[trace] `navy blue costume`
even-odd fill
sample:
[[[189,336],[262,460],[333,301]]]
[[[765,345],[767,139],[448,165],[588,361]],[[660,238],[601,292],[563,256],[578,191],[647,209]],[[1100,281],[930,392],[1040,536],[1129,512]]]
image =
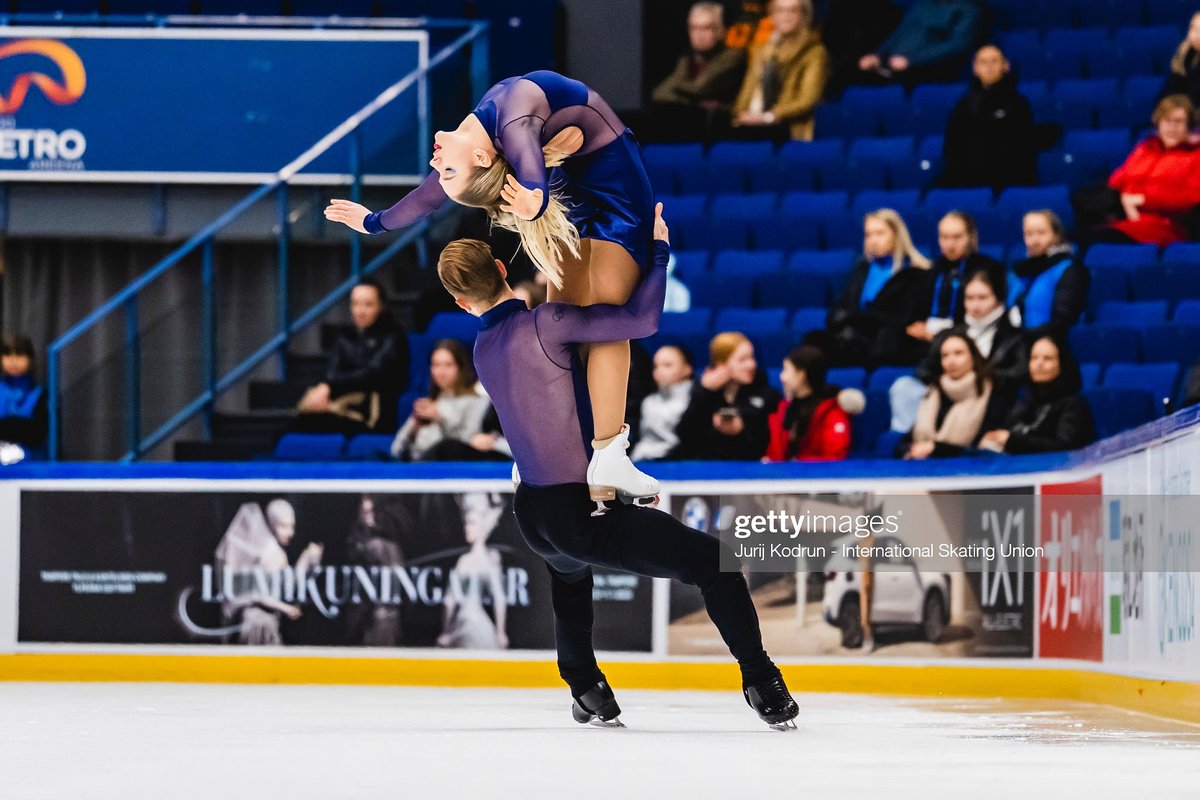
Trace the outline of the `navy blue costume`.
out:
[[[520,299],[506,300],[483,314],[474,352],[478,374],[495,407],[522,478],[514,502],[514,511],[525,541],[546,562],[550,571],[560,673],[577,698],[603,679],[592,645],[592,564],[655,577],[674,578],[699,587],[712,618],[748,682],[772,675],[775,669],[762,644],[757,615],[741,573],[719,571],[721,549],[730,549],[717,539],[692,529],[657,509],[620,505],[595,518],[585,479],[590,455],[585,377],[575,350],[578,344],[644,337],[656,331],[663,304],[669,247],[657,241],[652,268],[625,304],[579,307],[561,303],[544,303],[531,312]]]

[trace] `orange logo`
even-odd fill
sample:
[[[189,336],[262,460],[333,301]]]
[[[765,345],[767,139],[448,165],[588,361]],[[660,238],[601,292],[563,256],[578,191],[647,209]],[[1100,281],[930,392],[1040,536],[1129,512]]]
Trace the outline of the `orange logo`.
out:
[[[63,75],[62,83],[41,72],[25,72],[16,76],[7,95],[0,94],[0,115],[12,115],[23,105],[31,85],[36,85],[49,100],[58,105],[66,105],[76,102],[83,94],[86,84],[86,76],[82,60],[71,48],[57,40],[39,39],[23,39],[0,45],[0,60],[12,56],[28,54],[39,54],[45,56],[55,63]]]

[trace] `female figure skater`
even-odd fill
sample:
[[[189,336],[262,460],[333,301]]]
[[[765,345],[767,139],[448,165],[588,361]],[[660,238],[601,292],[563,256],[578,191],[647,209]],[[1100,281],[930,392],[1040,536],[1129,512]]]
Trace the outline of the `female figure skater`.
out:
[[[653,195],[636,140],[604,100],[586,86],[550,71],[538,71],[496,83],[455,130],[436,132],[431,175],[390,209],[373,213],[363,206],[346,200],[332,200],[324,216],[364,233],[378,233],[413,224],[435,210],[447,197],[462,205],[483,208],[495,225],[516,231],[533,262],[550,279],[549,300],[583,306],[625,302],[652,260]],[[635,468],[627,457],[628,429],[623,423],[629,367],[629,345],[628,341],[583,345],[579,353],[586,367],[591,413],[593,454],[587,476],[593,500],[613,500],[618,492],[636,499],[657,495],[658,482]]]

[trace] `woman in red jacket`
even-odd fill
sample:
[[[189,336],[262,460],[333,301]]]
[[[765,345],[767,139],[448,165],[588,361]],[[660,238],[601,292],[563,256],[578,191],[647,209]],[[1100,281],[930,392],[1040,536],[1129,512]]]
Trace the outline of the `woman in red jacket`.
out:
[[[765,461],[808,460],[842,460],[848,457],[851,447],[851,428],[849,415],[840,403],[838,387],[825,384],[827,365],[823,352],[817,346],[805,345],[793,349],[784,360],[781,378],[785,396],[768,420],[770,435]]]
[[[1187,96],[1179,94],[1162,98],[1152,117],[1158,133],[1142,141],[1122,165],[1109,177],[1108,186],[1119,193],[1126,219],[1110,223],[1100,233],[1096,240],[1122,243],[1135,242],[1164,246],[1190,239],[1188,217],[1200,203],[1200,139],[1190,132],[1196,123],[1196,108]]]

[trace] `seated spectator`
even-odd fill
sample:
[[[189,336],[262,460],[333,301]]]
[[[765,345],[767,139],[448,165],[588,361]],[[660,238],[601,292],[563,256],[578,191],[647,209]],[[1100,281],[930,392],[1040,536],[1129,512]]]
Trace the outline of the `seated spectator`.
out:
[[[662,345],[655,353],[653,360],[653,377],[658,390],[642,399],[638,440],[631,452],[630,458],[635,461],[663,459],[679,442],[676,429],[691,400],[694,367],[691,355],[684,347],[676,345]]]
[[[964,291],[964,330],[990,365],[995,390],[1004,402],[1011,399],[1027,374],[1027,348],[1024,336],[1009,321],[1002,298],[1006,296],[1003,271],[999,274],[989,269],[980,269],[967,275]],[[914,377],[899,377],[889,389],[893,431],[906,432],[915,424],[917,408],[925,393],[925,388],[936,381],[941,372],[941,344],[950,331],[944,331],[934,338],[928,354],[917,366]]]
[[[1086,307],[1091,278],[1089,271],[1075,257],[1073,248],[1066,238],[1065,229],[1059,217],[1050,210],[1038,210],[1024,214],[1023,233],[1027,258],[1016,262],[1009,277],[1009,317],[1013,325],[1022,329],[1028,342],[1050,332],[1065,337],[1067,330],[1079,320]]]
[[[1062,339],[1044,335],[1033,343],[1028,366],[1028,396],[1013,409],[1004,427],[985,434],[980,444],[981,448],[1012,454],[1053,452],[1078,449],[1094,441],[1095,435],[1091,409],[1079,393],[1081,386],[1080,373]]]
[[[4,337],[0,349],[0,463],[9,464],[24,460],[29,450],[44,447],[48,434],[48,400],[44,389],[34,378],[34,346],[29,336],[19,334]]]
[[[860,413],[864,406],[862,393],[857,390],[842,390],[825,382],[827,365],[823,352],[813,345],[803,345],[793,349],[783,361],[781,379],[785,395],[768,419],[770,437],[765,460],[776,462],[796,460],[803,461],[823,461],[844,460],[850,453],[852,440],[850,415]]]
[[[1191,218],[1200,202],[1200,138],[1190,132],[1196,124],[1196,109],[1186,95],[1171,95],[1160,101],[1152,117],[1157,132],[1141,142],[1122,165],[1109,178],[1108,187],[1119,195],[1119,206],[1125,218],[1104,224],[1089,237],[1090,242],[1145,243],[1163,246],[1189,240]]]
[[[437,342],[430,357],[430,396],[415,401],[411,415],[396,434],[391,450],[395,458],[412,461],[453,460],[504,460],[511,457],[503,444],[497,453],[498,436],[494,433],[484,433],[484,422],[490,407],[489,399],[476,391],[476,379],[466,348],[458,340],[447,339]]]
[[[924,354],[928,344],[907,335],[906,329],[912,323],[925,318],[928,305],[930,262],[913,245],[907,227],[898,213],[890,209],[880,209],[864,217],[864,255],[852,272],[845,289],[828,314],[826,331],[808,337],[810,342],[822,347],[832,365],[851,365],[914,364]]]
[[[725,43],[724,9],[720,2],[702,0],[691,7],[688,17],[689,52],[681,57],[672,73],[652,91],[652,101],[657,107],[653,111],[658,121],[675,123],[693,128],[715,112],[728,113],[741,85],[745,71],[746,54],[743,49],[728,47]]]
[[[1030,102],[1018,92],[1016,80],[1001,50],[994,45],[986,45],[976,53],[973,66],[974,75],[967,92],[953,109],[946,128],[943,151],[944,167],[939,184],[950,187],[967,187],[986,186],[996,190],[1017,185],[1035,185],[1037,181],[1037,152],[1035,128]]]
[[[857,75],[859,59],[865,54],[873,53],[896,28],[903,15],[902,9],[889,0],[819,0],[817,7],[818,26],[831,59],[832,75],[826,97],[836,96]]]
[[[771,0],[773,31],[769,41],[751,46],[747,72],[733,109],[733,125],[752,138],[787,138],[811,141],[814,131],[813,119],[815,107],[821,100],[829,74],[829,56],[814,27],[811,0]]]
[[[1200,13],[1195,13],[1191,19],[1186,37],[1177,49],[1170,63],[1170,67],[1159,100],[1172,95],[1186,95],[1194,106],[1200,107]]]
[[[386,292],[381,284],[370,278],[359,281],[350,294],[350,309],[355,331],[338,339],[331,354],[325,380],[307,390],[298,406],[299,415],[289,428],[294,431],[343,433],[349,435],[371,432],[391,432],[396,426],[396,405],[407,384],[409,353],[407,340],[388,309]]]
[[[917,0],[906,12],[898,27],[876,51],[863,56],[859,61],[860,79],[866,82],[896,81],[911,85],[926,82],[946,82],[958,79],[969,55],[986,35],[986,9],[979,0]]]
[[[977,444],[984,432],[991,429],[1000,418],[1004,404],[997,399],[990,366],[973,341],[962,329],[954,329],[941,339],[940,354],[940,374],[935,383],[930,385],[918,408],[914,428],[897,444],[897,455],[906,459],[920,459],[961,455]]]
[[[953,211],[945,215],[938,224],[939,255],[930,269],[931,291],[929,316],[913,323],[906,329],[909,336],[927,342],[943,331],[963,323],[965,315],[964,292],[967,275],[982,270],[991,272],[993,284],[1004,281],[1004,266],[979,251],[978,229],[973,218],[965,212]]]
[[[675,459],[759,461],[765,453],[769,438],[768,413],[778,405],[779,394],[768,385],[764,374],[758,370],[752,344],[742,333],[724,332],[713,338],[710,344],[710,363],[693,389],[691,400],[676,430],[679,442],[668,457]]]

